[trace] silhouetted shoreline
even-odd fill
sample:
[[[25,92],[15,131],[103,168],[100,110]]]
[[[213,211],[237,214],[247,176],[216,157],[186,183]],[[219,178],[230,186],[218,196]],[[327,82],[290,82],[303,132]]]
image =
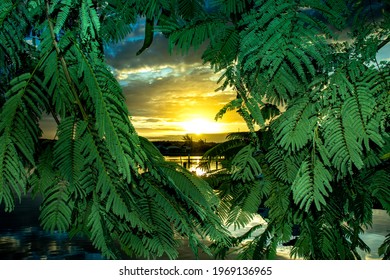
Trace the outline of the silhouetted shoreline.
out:
[[[196,156],[201,156],[207,151],[217,145],[219,143],[212,142],[208,142],[201,140],[197,141],[192,141],[192,143],[188,143],[187,141],[152,141],[153,144],[158,148],[162,155],[167,156],[189,156],[187,155]]]

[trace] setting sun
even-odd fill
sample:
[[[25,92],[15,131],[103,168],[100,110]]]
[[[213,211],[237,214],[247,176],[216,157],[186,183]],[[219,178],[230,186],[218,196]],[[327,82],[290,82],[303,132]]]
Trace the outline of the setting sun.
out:
[[[182,122],[181,125],[187,134],[197,134],[214,133],[218,133],[222,131],[221,124],[214,121],[210,121],[203,119],[194,119],[190,121]]]

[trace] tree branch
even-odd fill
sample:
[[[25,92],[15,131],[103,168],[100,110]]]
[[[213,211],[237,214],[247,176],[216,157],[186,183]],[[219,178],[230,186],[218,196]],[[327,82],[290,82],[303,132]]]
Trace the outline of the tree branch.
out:
[[[88,120],[88,116],[80,100],[76,89],[68,69],[67,64],[63,56],[60,55],[61,51],[57,43],[54,31],[53,23],[52,22],[49,14],[50,6],[49,0],[45,0],[46,4],[46,12],[51,36],[54,48],[55,48],[60,60],[66,79],[69,85],[75,101],[79,108],[84,120],[86,121]]]

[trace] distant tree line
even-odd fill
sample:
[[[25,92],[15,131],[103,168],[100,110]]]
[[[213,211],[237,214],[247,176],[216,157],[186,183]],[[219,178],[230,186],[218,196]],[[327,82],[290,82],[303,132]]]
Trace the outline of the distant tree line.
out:
[[[191,142],[185,141],[151,141],[158,149],[163,155],[178,155],[185,156],[189,155],[194,156],[201,156],[205,153],[212,148],[218,144],[214,142],[208,142],[201,140]]]

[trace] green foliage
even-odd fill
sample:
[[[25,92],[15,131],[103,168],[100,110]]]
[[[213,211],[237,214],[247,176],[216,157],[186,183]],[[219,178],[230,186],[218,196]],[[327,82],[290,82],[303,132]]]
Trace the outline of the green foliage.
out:
[[[34,166],[34,148],[41,133],[38,122],[47,103],[47,99],[44,92],[41,89],[42,83],[38,77],[33,76],[29,73],[25,73],[14,79],[9,84],[10,88],[5,95],[6,101],[0,113],[0,139],[2,144],[2,148],[0,152],[0,201],[4,203],[6,211],[11,211],[14,207],[13,197],[16,196],[20,199],[25,190],[27,173],[26,166]]]
[[[161,31],[170,34],[170,51],[172,51],[175,47],[182,50],[183,53],[187,52],[192,46],[196,51],[207,39],[214,41],[214,36],[219,33],[219,30],[223,30],[224,26],[224,22],[220,19],[205,15],[197,21],[192,21],[185,25],[179,21],[176,23],[172,21],[165,21],[161,23],[162,25],[160,28]]]
[[[232,165],[234,169],[232,171],[232,181],[238,180],[242,180],[244,183],[248,181],[254,181],[255,177],[262,173],[261,168],[259,164],[253,156],[254,150],[255,152],[255,147],[251,146],[252,145],[247,145],[239,151],[232,161]]]
[[[263,180],[264,174],[267,170],[267,166],[260,166],[259,161],[264,155],[251,144],[252,137],[251,133],[233,133],[228,136],[229,140],[218,145],[206,152],[203,157],[204,160],[219,159],[223,158],[222,163],[223,168],[214,173],[210,173],[206,179],[209,184],[218,192],[221,202],[217,210],[220,215],[228,226],[232,225],[235,227],[242,227],[252,220],[260,205],[264,200],[266,194],[271,186],[270,182]]]
[[[162,257],[177,258],[180,238],[187,238],[196,257],[199,250],[210,251],[202,242],[205,237],[223,246],[230,246],[228,234],[215,210],[220,201],[208,184],[180,167],[166,163],[163,157],[151,143],[137,135],[131,123],[121,88],[104,61],[103,44],[122,40],[131,30],[129,24],[134,23],[138,15],[158,16],[161,8],[159,1],[82,1],[17,0],[2,2],[0,17],[1,78],[0,137],[0,204],[9,212],[15,207],[15,200],[28,191],[42,197],[40,220],[44,230],[69,232],[73,236],[77,234],[86,235],[107,258],[137,257],[148,258]],[[57,123],[56,139],[52,141],[42,140],[39,121],[48,113]],[[180,10],[187,10],[189,2],[180,1]],[[169,9],[169,1],[160,4]],[[28,44],[28,36],[33,36],[32,42]]]
[[[241,257],[246,258],[274,258],[278,244],[290,240],[292,225],[299,225],[301,232],[291,256],[312,259],[360,259],[357,248],[367,251],[367,247],[359,237],[363,227],[371,225],[374,204],[388,211],[388,182],[389,84],[390,69],[387,61],[377,62],[376,53],[389,42],[389,7],[386,1],[376,1],[374,6],[363,1],[281,1],[277,0],[233,1],[212,1],[212,11],[189,21],[177,21],[174,29],[164,28],[168,33],[171,45],[176,45],[184,52],[204,44],[203,58],[220,76],[220,90],[235,90],[238,96],[219,111],[215,119],[222,118],[227,111],[235,110],[242,116],[251,132],[239,141],[229,140],[206,153],[205,158],[224,158],[228,162],[221,171],[209,174],[209,182],[217,190],[222,200],[219,212],[224,219],[239,226],[243,225],[256,210],[246,204],[269,207],[268,225],[263,234],[243,246]],[[280,108],[281,114],[266,114],[266,106]],[[207,26],[217,23],[214,36],[207,32]],[[337,38],[338,34],[347,34],[346,30],[351,30],[344,42]],[[380,252],[386,257],[388,246],[384,243]],[[255,183],[260,170],[262,171],[261,180]],[[219,255],[227,252],[220,248]],[[245,204],[246,196],[251,203]]]
[[[387,235],[385,240],[383,244],[381,246],[378,251],[379,253],[379,255],[383,255],[383,259],[385,260],[389,260],[390,258],[390,235]]]
[[[240,258],[275,258],[279,244],[289,240],[293,227],[300,227],[300,235],[292,249],[292,256],[308,259],[359,259],[358,249],[369,250],[359,236],[372,222],[372,206],[378,205],[389,212],[389,156],[390,82],[389,62],[377,62],[376,53],[390,41],[388,2],[376,1],[376,5],[367,5],[365,1],[250,0],[246,1],[227,0],[133,1],[95,1],[5,0],[0,6],[0,204],[10,212],[18,199],[28,190],[43,196],[40,219],[44,229],[86,234],[108,259],[129,256],[152,258],[164,256],[177,258],[178,236],[187,238],[196,257],[199,249],[212,253],[201,242],[206,236],[213,241],[217,256],[223,257],[229,247],[238,245],[259,226],[236,238],[229,237],[223,224],[241,227],[248,223],[260,207],[269,209],[265,231],[242,247]],[[223,168],[208,177],[206,182],[177,166],[165,162],[161,154],[145,139],[138,136],[131,123],[120,87],[104,62],[103,44],[121,41],[127,36],[139,16],[146,18],[145,41],[140,53],[152,44],[155,30],[169,37],[169,47],[186,54],[191,48],[203,50],[203,61],[220,73],[220,90],[234,90],[238,96],[221,109],[216,118],[222,118],[227,111],[235,110],[246,120],[250,133],[232,134],[227,142],[217,146],[205,155],[205,159],[224,158]],[[48,113],[57,123],[56,141],[42,141],[39,122]],[[385,260],[389,257],[388,237],[378,251]],[[336,34],[348,34],[344,43],[339,40]]]
[[[273,124],[274,126],[274,132],[277,143],[287,151],[295,152],[300,150],[307,145],[309,141],[313,141],[315,127],[317,123],[317,113],[318,109],[315,103],[307,97],[303,97],[300,99],[296,99],[288,108]]]
[[[210,6],[213,7],[219,8],[223,13],[228,15],[232,14],[236,15],[247,11],[249,7],[254,1],[250,0],[249,1],[229,0],[211,0],[210,2]]]
[[[29,25],[35,15],[34,10],[20,1],[14,1],[9,0],[1,2],[0,6],[0,66],[1,72],[7,73],[11,73],[15,71],[17,67],[21,67],[23,63],[23,60],[28,58],[28,52],[34,51],[33,50],[32,46],[27,43],[24,37],[25,32],[29,32]]]
[[[313,201],[317,209],[317,210],[321,210],[321,204],[325,205],[326,203],[324,196],[328,196],[328,192],[332,191],[332,188],[330,184],[332,177],[331,173],[325,168],[321,161],[317,160],[313,160],[312,162],[304,161],[301,166],[295,179],[291,186],[293,195],[294,202],[301,208],[303,208],[308,211]],[[311,163],[315,166],[310,166]]]
[[[230,167],[231,163],[229,162],[229,158],[231,162],[231,160],[239,150],[245,146],[245,142],[244,142],[240,139],[230,139],[220,144],[215,146],[207,151],[203,156],[203,160],[205,160],[209,164],[205,167],[209,170],[208,166],[213,159],[218,160],[220,160],[223,156],[223,164]]]
[[[108,43],[111,42],[117,43],[124,39],[132,30],[131,24],[135,23],[137,19],[137,12],[133,5],[133,1],[122,1],[110,0],[105,2],[108,4],[104,6],[104,9],[99,10],[100,22],[100,33],[103,41]]]
[[[231,62],[235,59],[238,49],[240,40],[239,33],[235,28],[231,27],[225,27],[221,32],[217,33],[214,39],[214,44],[203,53],[203,60],[210,62],[211,66],[217,71],[223,70],[225,68],[229,66]]]

